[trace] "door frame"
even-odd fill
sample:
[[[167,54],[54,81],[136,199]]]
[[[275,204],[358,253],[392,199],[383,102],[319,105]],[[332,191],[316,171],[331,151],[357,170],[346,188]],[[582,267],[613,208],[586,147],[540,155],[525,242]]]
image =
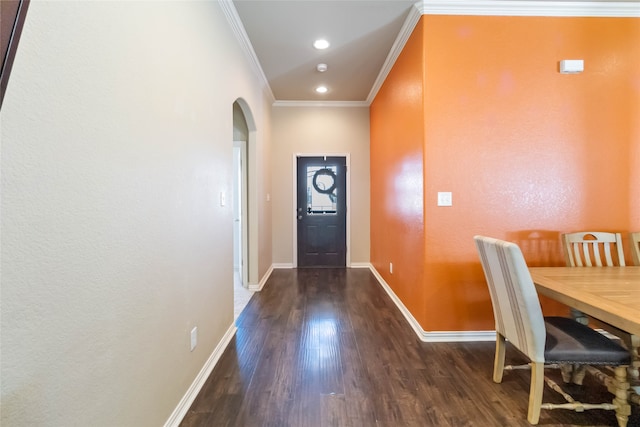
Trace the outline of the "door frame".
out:
[[[240,260],[240,274],[243,288],[249,288],[249,260],[248,217],[248,170],[247,153],[248,145],[247,141],[241,140],[233,140],[233,148],[240,148],[240,164],[239,171],[241,184],[237,194],[233,193],[240,198],[240,239],[239,243],[241,247]],[[238,248],[235,247],[235,237],[234,240],[234,257]],[[234,169],[236,160],[234,151]],[[233,180],[237,180],[236,175]],[[234,228],[235,226],[235,217],[234,219]],[[234,200],[234,204],[238,201]]]
[[[344,157],[346,166],[346,254],[345,267],[351,267],[350,246],[350,211],[350,153],[332,153],[293,153],[292,158],[292,184],[292,206],[291,210],[292,214],[291,218],[293,226],[293,267],[298,268],[298,247],[297,242],[298,238],[297,231],[297,159],[300,157]]]

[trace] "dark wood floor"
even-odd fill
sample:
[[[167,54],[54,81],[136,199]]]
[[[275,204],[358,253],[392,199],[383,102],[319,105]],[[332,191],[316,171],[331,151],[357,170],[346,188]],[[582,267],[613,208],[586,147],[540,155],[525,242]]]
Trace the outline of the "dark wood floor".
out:
[[[529,382],[529,371],[506,372],[502,385],[491,381],[494,344],[489,342],[461,343],[422,343],[371,273],[365,269],[302,269],[274,271],[263,291],[255,294],[238,321],[238,331],[182,422],[183,427],[208,426],[311,426],[452,426],[529,426],[526,417]],[[542,411],[540,426],[617,426],[614,412],[595,410],[579,414],[563,410]],[[602,387],[587,378],[582,390],[578,389],[574,396],[580,400],[599,399],[612,400]],[[546,388],[544,401],[562,403],[562,398]],[[635,406],[628,426],[640,426],[640,411]],[[507,351],[508,364],[524,361],[513,350]]]

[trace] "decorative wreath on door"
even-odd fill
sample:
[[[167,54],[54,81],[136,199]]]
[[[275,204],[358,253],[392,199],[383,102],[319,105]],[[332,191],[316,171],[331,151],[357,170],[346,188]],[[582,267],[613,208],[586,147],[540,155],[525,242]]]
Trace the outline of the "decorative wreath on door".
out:
[[[314,188],[318,193],[331,195],[334,191],[336,187],[336,175],[331,169],[327,168],[323,168],[316,171],[313,176],[312,183]],[[327,188],[320,188],[317,181],[319,176],[329,176],[332,180],[332,184]]]

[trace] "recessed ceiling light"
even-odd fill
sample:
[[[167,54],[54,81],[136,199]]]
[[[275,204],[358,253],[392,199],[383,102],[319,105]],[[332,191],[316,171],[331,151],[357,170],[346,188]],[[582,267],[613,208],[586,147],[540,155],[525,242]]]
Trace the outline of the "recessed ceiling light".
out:
[[[320,50],[328,48],[330,45],[330,44],[327,40],[323,39],[319,39],[315,41],[314,41],[313,45],[315,48]]]
[[[329,89],[325,86],[320,86],[315,89],[315,91],[318,93],[326,93],[328,90]]]
[[[328,67],[327,64],[323,63],[321,63],[317,65],[317,71],[322,72],[323,72],[327,71]]]

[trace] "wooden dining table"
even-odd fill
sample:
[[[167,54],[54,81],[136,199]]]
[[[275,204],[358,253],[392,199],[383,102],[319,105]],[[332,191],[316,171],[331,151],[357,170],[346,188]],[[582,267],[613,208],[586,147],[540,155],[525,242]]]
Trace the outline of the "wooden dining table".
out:
[[[640,336],[640,267],[634,266],[625,267],[533,267],[529,268],[532,279],[539,294],[544,295],[574,308],[630,334]],[[628,397],[628,402],[640,404],[640,386],[632,385]]]
[[[629,333],[640,336],[640,267],[632,266],[625,267],[534,267],[528,268],[538,293],[558,301]]]

